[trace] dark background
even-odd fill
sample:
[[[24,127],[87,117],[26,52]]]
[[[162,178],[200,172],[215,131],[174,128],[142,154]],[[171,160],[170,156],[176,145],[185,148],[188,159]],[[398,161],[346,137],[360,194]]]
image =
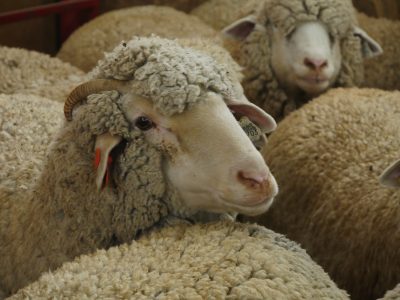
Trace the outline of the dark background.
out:
[[[16,47],[21,47],[54,55],[57,51],[61,43],[59,33],[59,18],[56,14],[51,16],[41,17],[4,25],[0,25],[0,45]],[[352,0],[357,9],[371,16],[380,17],[384,17],[392,19],[400,19],[400,0]],[[206,0],[174,0],[170,1],[166,0],[101,0],[100,5],[100,11],[103,12],[119,8],[135,5],[155,4],[162,5],[171,5],[178,9],[188,11]],[[0,1],[0,13],[20,9],[58,2],[57,0],[20,0],[16,1]]]

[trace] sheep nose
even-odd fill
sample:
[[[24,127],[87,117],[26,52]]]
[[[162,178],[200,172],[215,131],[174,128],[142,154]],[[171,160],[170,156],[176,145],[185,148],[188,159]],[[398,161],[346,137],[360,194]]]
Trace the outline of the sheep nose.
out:
[[[319,71],[324,68],[327,67],[328,63],[327,60],[321,59],[313,59],[306,57],[304,60],[304,65],[310,69],[315,71]]]
[[[269,175],[265,172],[245,171],[242,170],[237,173],[237,177],[240,183],[247,187],[248,188],[255,191],[265,191],[267,188],[269,183],[268,182]]]

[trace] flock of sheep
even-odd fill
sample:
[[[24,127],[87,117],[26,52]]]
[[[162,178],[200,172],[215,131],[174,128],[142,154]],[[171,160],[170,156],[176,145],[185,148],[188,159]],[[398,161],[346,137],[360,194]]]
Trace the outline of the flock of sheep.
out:
[[[0,46],[0,299],[62,299],[108,298],[167,299],[400,299],[400,192],[390,187],[400,187],[400,161],[393,163],[400,154],[400,83],[400,22],[371,18],[355,11],[350,0],[207,0],[187,14],[167,6],[135,6],[102,14],[75,31],[63,45],[56,57],[21,49]]]

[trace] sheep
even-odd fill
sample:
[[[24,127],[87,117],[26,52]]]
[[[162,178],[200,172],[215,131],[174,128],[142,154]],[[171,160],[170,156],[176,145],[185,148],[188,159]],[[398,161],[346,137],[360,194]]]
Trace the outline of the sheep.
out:
[[[389,90],[400,89],[399,83],[400,81],[398,72],[400,61],[400,52],[398,44],[400,29],[400,22],[381,18],[369,17],[362,13],[358,12],[356,14],[360,27],[379,43],[383,49],[383,53],[372,59],[368,59],[364,60],[364,80],[360,86],[384,89]],[[229,25],[242,18],[255,13],[262,1],[254,0],[210,0],[192,10],[191,14],[196,16],[203,20],[206,24],[210,25],[217,30],[222,30]]]
[[[382,18],[375,18],[366,16],[365,14],[359,13],[358,15],[358,20],[363,29],[381,45],[384,50],[383,55],[369,60],[365,60],[364,64],[365,70],[365,79],[362,85],[364,87],[378,88],[388,90],[400,90],[400,76],[399,72],[400,68],[400,21],[395,21]]]
[[[386,292],[383,298],[379,299],[382,300],[396,300],[400,299],[400,284],[398,284],[394,289]]]
[[[355,11],[350,0],[320,0],[306,1],[280,0],[250,1],[242,8],[237,8],[242,1],[238,0],[234,2],[219,0],[204,4],[210,8],[217,4],[221,6],[228,6],[226,14],[221,14],[223,18],[229,18],[247,12],[254,11],[254,13],[237,20],[223,29],[222,33],[225,37],[227,47],[233,56],[244,68],[244,76],[243,85],[247,96],[256,104],[262,107],[276,119],[279,120],[311,99],[323,93],[332,87],[341,86],[345,87],[358,86],[363,83],[364,77],[363,58],[370,58],[381,54],[382,50],[379,44],[358,26]],[[199,9],[193,13],[198,15],[205,14],[205,18],[209,19],[220,12],[217,6],[211,16],[206,14],[207,9]]]
[[[225,213],[260,214],[268,209],[278,191],[276,182],[260,154],[238,122],[245,118],[263,134],[273,131],[276,126],[275,120],[261,109],[249,102],[227,75],[227,70],[210,57],[193,49],[180,46],[177,42],[157,37],[144,38],[136,37],[127,42],[123,42],[105,57],[89,75],[91,80],[76,87],[67,98],[64,106],[65,122],[53,141],[40,175],[29,191],[7,194],[0,183],[0,289],[10,294],[36,279],[43,271],[53,270],[76,256],[130,241],[138,237],[141,232],[155,226],[167,225],[183,219],[195,222],[203,220],[200,212],[208,212],[213,220]]]
[[[49,55],[30,50],[1,46],[0,51],[1,56],[0,63],[0,93],[10,94],[19,93],[31,94],[45,97],[62,102],[63,102],[70,91],[77,85],[85,80],[85,74],[77,68],[56,58],[50,57]]]
[[[309,103],[283,120],[276,131],[271,135],[263,153],[267,163],[280,186],[279,195],[268,213],[256,218],[257,222],[285,235],[302,245],[314,260],[323,267],[339,287],[348,291],[352,299],[376,299],[400,281],[400,236],[399,226],[400,204],[400,195],[397,190],[386,188],[379,183],[378,178],[387,165],[399,154],[400,142],[400,92],[391,92],[374,89],[339,88],[332,90]]]
[[[94,298],[109,299],[325,299],[349,299],[345,292],[337,288],[320,266],[314,263],[303,249],[293,242],[280,235],[259,226],[230,222],[213,222],[215,223],[188,225],[182,224],[153,231],[136,241],[106,250],[100,250],[91,255],[84,255],[72,262],[65,264],[55,272],[46,273],[37,281],[20,291],[9,299],[90,299]]]
[[[104,14],[87,23],[74,32],[63,44],[57,56],[62,60],[70,63],[86,71],[90,71],[95,66],[97,61],[103,57],[104,52],[110,51],[123,40],[128,39],[135,35],[140,36],[148,36],[152,34],[167,38],[208,38],[213,39],[217,37],[217,32],[197,18],[178,11],[172,8],[148,5],[150,6],[133,7],[128,9],[115,10]]]

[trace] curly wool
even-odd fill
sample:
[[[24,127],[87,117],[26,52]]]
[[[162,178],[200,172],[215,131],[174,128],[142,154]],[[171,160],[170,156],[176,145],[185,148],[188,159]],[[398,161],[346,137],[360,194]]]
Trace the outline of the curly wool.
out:
[[[183,47],[175,41],[154,37],[149,38],[135,37],[128,42],[123,42],[105,57],[91,73],[91,77],[128,81],[134,93],[152,100],[155,106],[162,114],[169,116],[181,112],[206,98],[207,92],[214,92],[219,94],[226,100],[234,99],[243,96],[238,94],[230,78],[229,72],[224,66],[218,65],[214,59],[190,48]]]
[[[61,126],[63,118],[62,111],[62,104],[49,99],[43,98],[38,96],[17,94],[12,95],[0,94],[0,183],[1,193],[10,194],[28,190],[31,185],[40,173],[43,167],[42,163],[46,156],[48,147],[54,136]]]
[[[257,22],[265,26],[267,30],[256,28],[240,45],[240,51],[236,58],[244,68],[244,78],[243,85],[247,95],[250,99],[263,108],[274,117],[279,120],[292,111],[303,105],[308,99],[290,99],[280,85],[275,76],[270,63],[271,55],[271,40],[269,34],[272,26],[278,27],[287,33],[291,32],[298,23],[308,21],[320,21],[327,25],[329,32],[341,41],[342,66],[335,86],[347,87],[362,84],[364,76],[363,63],[360,40],[353,35],[352,26],[357,24],[353,7],[350,0],[304,0],[300,1],[286,0],[269,0],[258,10]]]
[[[53,273],[46,273],[36,282],[21,290],[9,299],[42,298],[62,298],[75,299],[98,298],[204,299],[349,299],[345,292],[338,289],[321,268],[313,262],[303,249],[283,236],[259,226],[229,222],[221,222],[194,226],[180,225],[154,231],[129,245],[125,244],[108,250],[101,250],[91,255],[81,257],[73,262],[65,264]]]
[[[378,180],[380,174],[393,160],[398,159],[400,146],[400,92],[392,92],[370,89],[334,89],[314,100],[283,120],[278,128],[270,137],[264,153],[267,163],[280,185],[280,191],[273,206],[264,216],[257,218],[260,223],[287,236],[301,244],[307,251],[330,275],[340,287],[346,289],[354,299],[371,300],[383,296],[384,292],[400,282],[400,240],[399,222],[400,210],[400,193],[396,190],[381,186]]]
[[[45,54],[18,48],[0,47],[0,93],[9,94],[20,93],[36,95],[59,101],[64,102],[70,91],[77,85],[85,80],[85,74],[77,68],[56,58],[51,57]]]

